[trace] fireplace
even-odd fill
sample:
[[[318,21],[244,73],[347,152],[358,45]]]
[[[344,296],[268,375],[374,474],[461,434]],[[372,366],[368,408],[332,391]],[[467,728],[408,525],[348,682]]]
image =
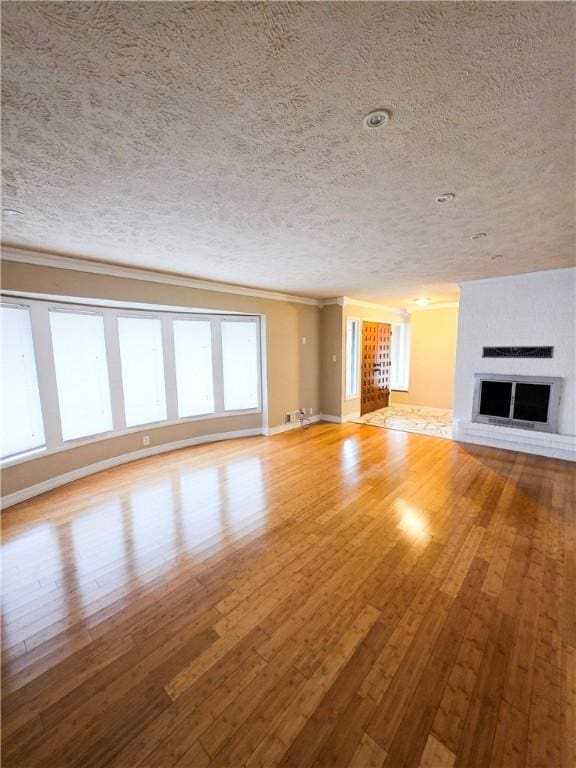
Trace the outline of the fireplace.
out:
[[[535,431],[557,432],[558,411],[562,379],[552,377],[514,376],[495,374],[482,374],[476,373],[475,380],[472,421],[502,426],[518,427]]]

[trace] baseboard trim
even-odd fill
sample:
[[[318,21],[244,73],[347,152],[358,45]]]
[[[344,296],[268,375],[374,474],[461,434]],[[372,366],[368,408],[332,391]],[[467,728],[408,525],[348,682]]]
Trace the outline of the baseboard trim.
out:
[[[266,428],[263,429],[263,433],[267,436],[274,436],[291,430],[296,429],[301,427],[300,423],[293,423],[289,424],[285,424],[274,427]],[[306,417],[307,423],[315,423],[321,420],[321,416],[317,414]]]
[[[342,418],[339,416],[335,416],[327,414],[321,414],[320,416],[320,420],[322,421],[336,423],[342,423]]]
[[[321,414],[320,420],[328,422],[340,424],[357,420],[360,416],[360,411],[356,411],[342,416],[337,416],[326,414]]]
[[[265,431],[260,427],[256,428],[193,437],[178,441],[158,445],[113,457],[97,463],[85,466],[64,474],[49,479],[3,497],[1,501],[2,510],[33,497],[93,474],[144,458],[196,445],[251,436],[262,435]]]

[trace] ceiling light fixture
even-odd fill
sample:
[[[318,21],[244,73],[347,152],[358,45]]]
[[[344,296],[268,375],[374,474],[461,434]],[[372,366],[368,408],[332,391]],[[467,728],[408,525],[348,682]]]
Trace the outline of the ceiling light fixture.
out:
[[[427,306],[430,302],[430,300],[426,298],[422,298],[415,300],[415,304],[419,306]]]
[[[368,114],[364,119],[364,123],[365,127],[372,129],[380,128],[388,123],[391,118],[391,114],[389,110],[383,109],[378,109]]]
[[[479,232],[470,236],[470,239],[474,240],[478,240],[487,237],[487,233],[483,232]]]
[[[23,212],[15,209],[6,208],[2,210],[5,216],[12,217],[20,217],[24,215]]]
[[[454,193],[443,193],[435,198],[436,203],[441,204],[454,200],[456,196]]]

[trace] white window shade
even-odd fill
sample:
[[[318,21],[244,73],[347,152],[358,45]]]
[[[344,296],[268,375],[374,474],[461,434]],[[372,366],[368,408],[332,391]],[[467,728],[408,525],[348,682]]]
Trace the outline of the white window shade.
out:
[[[29,311],[25,308],[1,307],[1,325],[2,400],[1,413],[1,454],[3,458],[17,455],[45,446],[45,439]]]
[[[392,330],[391,355],[391,381],[390,385],[392,390],[407,390],[409,382],[410,349],[409,348],[409,328],[407,324],[394,324]]]
[[[70,440],[103,433],[112,430],[111,403],[103,319],[102,315],[74,312],[50,311],[50,322],[63,440]]]
[[[214,412],[213,376],[211,326],[210,321],[192,320],[174,320],[174,336],[178,410],[178,414],[180,418],[210,413]]]
[[[359,392],[358,377],[359,379],[359,350],[360,328],[360,320],[347,318],[346,348],[346,394],[347,398],[357,397]]]
[[[259,358],[257,324],[252,321],[227,321],[223,320],[221,324],[222,334],[223,375],[224,383],[224,404],[225,410],[241,410],[258,408],[259,403],[258,391],[259,381],[258,362]]]
[[[161,325],[158,318],[118,317],[118,327],[123,387],[126,423],[128,427],[166,420],[166,401]]]

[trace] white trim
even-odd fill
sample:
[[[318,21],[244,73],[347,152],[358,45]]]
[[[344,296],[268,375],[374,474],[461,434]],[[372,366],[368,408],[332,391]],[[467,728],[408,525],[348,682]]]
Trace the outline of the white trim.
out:
[[[47,267],[105,275],[109,277],[116,277],[174,285],[191,288],[238,295],[251,296],[257,298],[318,306],[322,304],[321,300],[302,296],[193,278],[166,272],[155,271],[94,260],[88,260],[75,257],[61,256],[55,254],[21,249],[9,246],[3,246],[3,259],[7,261],[30,264]]]
[[[320,419],[322,421],[341,424],[355,421],[361,417],[360,409],[356,410],[342,416],[336,416],[325,414],[321,414]]]
[[[273,436],[295,429],[302,428],[302,425],[298,422],[295,423],[285,424],[274,427],[265,427],[262,431],[265,436]],[[321,415],[316,414],[311,416],[305,417],[305,422],[311,423],[315,423],[319,421],[323,418]]]
[[[431,306],[406,309],[344,296],[322,299],[292,294],[189,277],[165,271],[158,271],[106,262],[19,248],[11,246],[2,246],[2,257],[3,261],[30,264],[43,267],[57,268],[121,278],[166,284],[236,295],[249,296],[262,299],[297,303],[320,307],[336,304],[341,306],[350,305],[386,311],[404,315],[408,312],[424,309],[442,308],[459,305],[453,302]],[[5,295],[39,297],[45,298],[45,294],[33,294],[14,291],[4,291]],[[110,300],[102,303],[107,306],[126,305],[126,302],[115,302]],[[79,299],[67,297],[68,301],[86,302],[87,298]],[[138,303],[137,308],[145,308],[151,305]],[[199,312],[205,311],[214,312],[215,310],[198,309]],[[485,280],[494,280],[503,278],[485,278]],[[169,311],[179,311],[174,306]],[[90,303],[95,304],[96,300],[90,299]],[[480,281],[466,281],[460,284]],[[61,301],[61,297],[54,298]]]
[[[87,476],[127,463],[159,454],[195,445],[263,434],[261,427],[242,430],[194,437],[150,447],[124,454],[90,465],[85,466],[64,474],[49,479],[8,495],[2,498],[2,510],[38,495]]]
[[[337,302],[343,306],[352,305],[377,310],[382,310],[402,315],[406,315],[406,310],[401,307],[393,307],[388,305],[361,300],[346,296],[342,297],[338,297]]]
[[[61,425],[60,408],[57,387],[55,367],[52,351],[52,337],[48,306],[44,304],[27,305],[31,320],[36,362],[36,372],[41,402],[45,441],[45,446],[61,444],[63,440]],[[0,460],[0,467],[4,462]]]
[[[453,425],[453,439],[460,442],[470,443],[556,458],[576,461],[576,436],[541,432],[533,432],[522,429],[461,421],[455,421]]]
[[[354,400],[360,398],[361,384],[362,344],[362,318],[358,317],[348,316],[345,318],[344,341],[345,349],[344,358],[345,374],[344,378],[345,400]],[[349,324],[357,324],[356,339],[356,364],[354,372],[354,390],[353,394],[348,392],[348,385],[349,355],[351,352],[348,347],[348,328]]]
[[[179,417],[179,410],[177,390],[176,361],[176,355],[173,326],[175,318],[164,314],[160,316],[161,334],[161,342],[165,388],[166,420],[177,420]]]
[[[143,310],[147,312],[177,314],[181,313],[199,315],[204,314],[224,316],[254,316],[258,313],[226,309],[192,307],[188,305],[169,305],[141,302],[133,302],[125,300],[102,299],[91,297],[80,297],[39,292],[21,291],[2,289],[0,293],[0,298],[4,305],[3,297],[31,300],[35,299],[40,301],[55,302],[64,305],[88,304],[93,307],[126,310]],[[16,306],[24,306],[21,301]]]
[[[409,320],[403,323],[392,323],[391,360],[390,391],[409,391],[410,376],[411,336],[411,322]]]

